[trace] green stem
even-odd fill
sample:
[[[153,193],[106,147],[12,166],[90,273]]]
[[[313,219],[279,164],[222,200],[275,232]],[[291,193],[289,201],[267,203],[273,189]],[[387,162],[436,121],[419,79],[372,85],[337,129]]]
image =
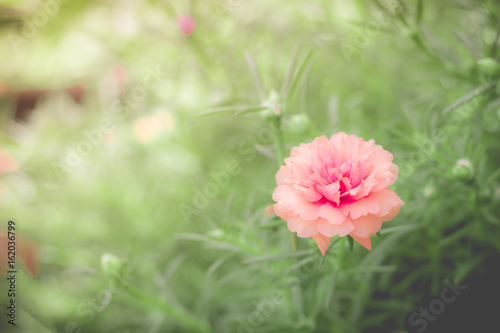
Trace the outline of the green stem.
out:
[[[281,125],[281,117],[279,116],[275,116],[273,120],[273,131],[275,134],[275,138],[276,156],[278,165],[280,166],[284,164],[284,150],[285,152],[284,146],[283,135]]]
[[[457,108],[470,100],[494,87],[496,83],[492,82],[477,88],[472,91],[458,100],[454,103],[442,111],[442,114],[445,114]]]
[[[344,263],[343,258],[344,260],[344,255],[346,244],[349,245],[348,242],[349,244],[348,238],[346,242],[339,242],[339,246],[337,252],[336,251],[337,257],[337,262],[338,268],[340,271],[343,267]],[[346,236],[349,237],[351,236]]]
[[[149,295],[134,287],[130,285],[124,285],[124,287],[131,295],[144,302],[163,311],[167,315],[175,318],[184,325],[184,326],[193,330],[193,332],[208,333],[214,333],[211,328],[202,323],[200,323],[196,317],[194,317],[178,307],[173,306],[153,296]]]
[[[295,233],[291,232],[290,231],[290,236],[292,251],[297,251],[297,246],[296,237]],[[298,259],[293,260],[296,262],[297,260]]]
[[[284,160],[285,152],[283,136],[281,125],[281,116],[274,116],[272,127],[273,125],[273,132],[275,133],[275,137],[276,155],[278,165],[280,166],[284,164]],[[297,244],[296,237],[295,233],[291,232],[290,235],[290,239],[291,243],[292,251],[297,251]]]
[[[491,49],[490,54],[492,58],[495,58],[496,56],[497,51],[498,47],[498,40],[500,36],[500,28],[497,32],[494,42],[491,47]]]
[[[442,59],[429,49],[425,43],[423,41],[421,37],[420,31],[416,31],[414,35],[411,38],[416,44],[428,57],[437,61],[443,65],[443,67],[449,70],[448,66]]]

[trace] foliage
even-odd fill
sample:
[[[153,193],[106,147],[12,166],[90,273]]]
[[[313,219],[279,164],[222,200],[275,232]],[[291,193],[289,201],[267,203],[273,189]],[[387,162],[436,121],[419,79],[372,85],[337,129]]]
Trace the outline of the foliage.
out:
[[[493,1],[292,1],[131,1],[126,4],[95,0],[62,4],[32,38],[25,38],[23,30],[41,7],[19,1],[0,1],[0,78],[16,91],[29,88],[58,89],[85,81],[87,89],[81,105],[59,91],[40,99],[30,120],[14,122],[13,106],[7,95],[0,100],[3,147],[20,163],[20,170],[2,176],[1,220],[15,219],[19,232],[40,244],[42,270],[36,279],[19,271],[18,332],[209,332],[398,332],[408,327],[408,317],[428,295],[438,295],[445,279],[458,284],[480,269],[484,259],[500,250],[500,231],[500,119],[498,79],[498,24],[500,5]],[[321,135],[329,136],[340,131],[372,139],[393,153],[401,174],[392,187],[406,203],[394,220],[385,223],[370,252],[355,243],[351,252],[347,239],[334,239],[324,259],[312,240],[297,238],[297,251],[293,251],[285,221],[261,214],[272,201],[278,158],[287,156],[292,147]],[[136,141],[133,121],[165,109],[173,116],[175,125],[146,144]],[[130,75],[124,97],[114,96],[108,75],[115,64],[125,67]],[[179,14],[192,14],[197,26],[192,36],[181,36],[174,22]],[[93,144],[77,166],[61,167],[85,139]],[[111,147],[88,138],[94,133],[103,139],[102,120],[110,119],[115,142]],[[140,98],[134,88],[142,86],[146,76],[159,70],[160,84]],[[285,151],[277,149],[275,133],[281,133]],[[12,33],[24,40],[20,45],[12,41]]]

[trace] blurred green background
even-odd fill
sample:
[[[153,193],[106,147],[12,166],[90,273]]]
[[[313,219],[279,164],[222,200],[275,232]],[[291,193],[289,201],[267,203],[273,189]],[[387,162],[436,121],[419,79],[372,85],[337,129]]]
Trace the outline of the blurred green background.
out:
[[[17,278],[17,320],[14,328],[1,313],[1,332],[417,332],[425,324],[409,320],[409,315],[440,295],[446,282],[468,285],[472,300],[458,297],[436,321],[427,320],[425,332],[495,332],[483,327],[500,308],[486,306],[481,296],[498,294],[495,284],[469,282],[498,272],[500,241],[500,112],[498,52],[500,5],[497,1],[374,1],[315,0],[311,1],[217,0],[195,1],[142,0],[36,1],[0,0],[0,145],[19,165],[18,170],[1,175],[0,229],[6,229],[9,218],[15,220],[17,233],[38,243],[39,274],[33,278],[20,268]],[[271,199],[278,164],[270,125],[279,110],[286,151],[317,136],[343,131],[374,140],[392,153],[401,172],[393,188],[406,203],[397,217],[384,225],[371,253],[357,244],[350,250],[345,239],[334,239],[324,261],[313,240],[298,238],[298,251],[292,251],[286,223],[274,216],[262,216]],[[484,307],[480,317],[458,315],[460,306]],[[449,326],[467,319],[475,330],[450,330]],[[7,280],[0,282],[0,302],[7,304]],[[485,295],[472,285],[489,286]]]

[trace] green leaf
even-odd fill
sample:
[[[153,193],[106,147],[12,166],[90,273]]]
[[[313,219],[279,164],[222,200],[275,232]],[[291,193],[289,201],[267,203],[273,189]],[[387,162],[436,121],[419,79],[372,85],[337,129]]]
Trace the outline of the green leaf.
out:
[[[200,113],[195,116],[197,118],[221,114],[232,113],[236,113],[239,109],[240,111],[240,107],[236,106],[229,106],[227,107],[221,107],[207,110]]]
[[[325,300],[325,308],[327,308],[328,309],[331,303],[335,289],[337,280],[338,270],[334,271],[336,272],[333,272],[329,287],[327,293]]]
[[[248,113],[262,111],[268,109],[268,107],[252,107],[250,108],[246,108],[248,109],[241,110],[235,113],[235,116],[239,116]]]
[[[292,81],[291,87],[285,98],[286,101],[290,100],[293,96],[296,90],[298,84],[308,64],[311,59],[313,53],[313,49],[310,49],[307,53]]]
[[[401,7],[399,7],[395,9],[395,13],[396,15],[400,20],[406,27],[410,27],[410,26],[403,14],[402,15]]]
[[[422,20],[423,12],[423,2],[422,0],[418,0],[417,3],[417,9],[416,13],[417,13],[416,17],[416,21],[417,25],[421,25],[420,24]]]
[[[470,100],[483,93],[495,86],[496,83],[492,82],[491,82],[487,84],[479,87],[470,92],[459,99],[451,105],[443,110],[443,111],[440,113],[445,114],[455,109],[464,104]]]
[[[294,68],[299,49],[300,49],[300,45],[297,45],[294,50],[292,54],[287,72],[282,88],[280,96],[282,100],[285,100],[286,94],[289,88],[290,82],[292,78]]]
[[[349,246],[351,253],[353,250],[353,243],[354,245],[353,238],[351,236],[347,235],[347,238]]]
[[[235,254],[233,253],[228,253],[217,260],[211,265],[210,266],[206,272],[206,276],[207,278],[209,277],[223,264],[232,256]]]
[[[381,265],[377,266],[362,266],[350,269],[346,271],[344,271],[345,274],[366,273],[384,273],[393,272],[397,270],[397,267],[394,265]]]
[[[310,262],[314,262],[322,259],[323,258],[320,259],[318,255],[311,255],[294,263],[294,264],[282,274],[288,276],[286,275],[292,274],[297,270],[302,267],[310,263]],[[308,268],[303,268],[306,269]]]
[[[446,237],[441,239],[436,245],[437,248],[440,248],[448,246],[451,244],[457,243],[460,239],[470,233],[471,229],[472,229],[472,225],[468,225],[456,231],[450,235]]]
[[[266,109],[266,107],[262,107],[250,106],[242,105],[244,106],[231,106],[215,108],[204,111],[196,115],[195,117],[198,118],[209,116],[224,114],[228,114],[239,115],[243,114],[247,112],[251,112],[260,111]]]
[[[302,257],[307,255],[311,255],[311,250],[304,250],[300,251],[297,251],[275,255],[268,255],[257,257],[250,258],[243,261],[244,265],[245,264],[260,262],[273,261],[286,259],[293,258],[297,258]]]
[[[262,83],[258,70],[253,59],[249,53],[245,52],[245,58],[246,60],[251,73],[254,80],[255,87],[256,87],[259,99],[262,101],[264,100],[265,96]]]

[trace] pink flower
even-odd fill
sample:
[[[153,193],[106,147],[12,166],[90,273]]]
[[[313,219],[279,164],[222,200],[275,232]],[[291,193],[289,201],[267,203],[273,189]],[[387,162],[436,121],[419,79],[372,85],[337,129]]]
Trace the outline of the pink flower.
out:
[[[195,30],[196,26],[196,23],[193,17],[189,15],[181,15],[177,17],[176,22],[183,36],[188,36],[192,34]]]
[[[351,236],[364,247],[371,251],[370,235],[376,234],[380,230],[382,223],[395,217],[404,203],[388,186],[396,180],[399,168],[392,162],[394,156],[372,140],[366,142],[361,138],[341,132],[334,135],[329,139],[325,136],[317,138],[311,143],[301,145],[292,149],[291,156],[284,159],[285,163],[276,174],[277,186],[273,194],[273,200],[277,202],[274,206],[275,213],[287,222],[289,230],[296,233],[300,237],[313,237],[324,256],[329,243],[333,236]]]

